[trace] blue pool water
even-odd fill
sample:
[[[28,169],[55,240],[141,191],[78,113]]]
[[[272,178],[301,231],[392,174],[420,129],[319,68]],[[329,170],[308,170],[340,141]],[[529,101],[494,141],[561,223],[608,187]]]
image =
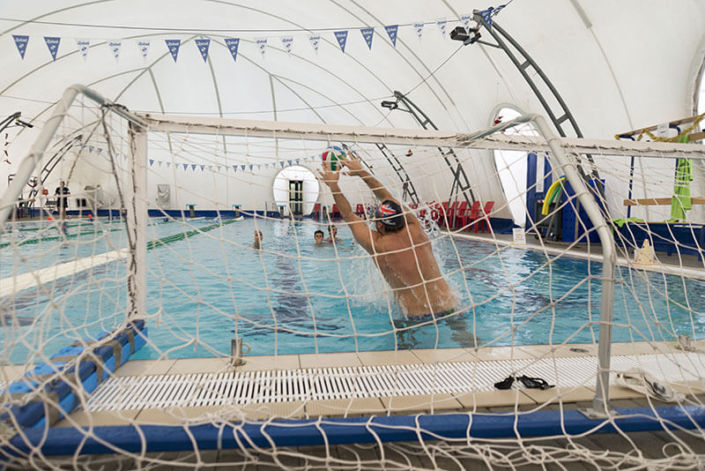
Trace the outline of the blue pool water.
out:
[[[296,222],[246,219],[149,251],[148,296],[150,343],[134,356],[138,359],[175,358],[229,355],[231,338],[237,333],[251,348],[251,355],[431,348],[469,347],[476,343],[496,346],[596,341],[599,315],[601,263],[563,257],[549,264],[546,254],[443,235],[434,239],[434,252],[445,275],[460,297],[462,310],[448,319],[395,332],[394,323],[403,327],[403,317],[371,259],[355,244],[345,224],[339,224],[340,245],[313,246],[313,232],[320,227],[312,221]],[[40,290],[27,290],[13,300],[12,314],[28,325],[4,326],[2,344],[13,362],[25,362],[28,350],[46,351],[49,355],[76,338],[113,328],[125,317],[124,263],[111,263],[55,284],[53,304]],[[614,341],[672,340],[680,334],[702,339],[705,332],[705,289],[701,281],[619,268],[615,300]],[[44,266],[125,245],[124,231],[107,232],[93,244],[94,236],[82,236],[62,245],[55,241],[0,250],[0,261],[9,259],[8,250],[28,259],[40,249],[47,254],[27,266]],[[149,229],[149,238],[162,237],[213,224],[214,219],[183,223],[155,220]],[[264,250],[258,252],[250,247],[255,226],[264,233]],[[8,276],[3,262],[2,277]]]

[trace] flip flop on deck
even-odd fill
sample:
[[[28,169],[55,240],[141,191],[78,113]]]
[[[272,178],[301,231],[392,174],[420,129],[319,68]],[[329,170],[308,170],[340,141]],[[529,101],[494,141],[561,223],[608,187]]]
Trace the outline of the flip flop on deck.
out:
[[[643,395],[665,402],[679,402],[684,399],[684,395],[675,391],[667,384],[658,380],[648,373],[638,368],[634,368],[629,370],[617,373],[615,383],[619,386],[630,389]]]

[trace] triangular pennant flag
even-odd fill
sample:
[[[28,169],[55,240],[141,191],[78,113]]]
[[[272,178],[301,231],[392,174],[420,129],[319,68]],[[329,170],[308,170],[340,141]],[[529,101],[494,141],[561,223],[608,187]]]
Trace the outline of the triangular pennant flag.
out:
[[[297,165],[300,163],[300,159],[298,158],[295,160]]]
[[[394,47],[396,47],[396,43],[398,30],[398,25],[388,25],[390,26],[385,26],[385,28]]]
[[[149,166],[152,167],[154,163],[154,160],[153,159],[149,159]]]
[[[338,42],[343,53],[345,52],[345,47],[348,34],[347,30],[343,31],[338,31],[334,32],[334,34]]]
[[[282,169],[284,166],[284,162],[282,161],[279,162],[281,167]]]
[[[87,56],[89,47],[90,46],[90,42],[89,40],[77,39],[76,41],[78,49],[81,55],[84,60],[87,60]]]
[[[488,9],[484,10],[481,11],[480,14],[486,24],[488,29],[491,30],[492,26],[492,23],[493,7],[489,7]],[[499,8],[503,8],[505,6],[503,6]]]
[[[116,61],[119,60],[120,51],[122,43],[121,41],[112,41],[114,42],[109,42],[109,46]]]
[[[287,162],[289,166],[292,166],[292,160],[288,160]]]
[[[209,172],[210,171],[214,170],[213,169],[213,166],[212,165],[208,165]]]
[[[196,39],[195,42],[196,45],[203,58],[204,62],[207,62],[208,56],[208,52],[210,43],[210,39]]]
[[[246,165],[240,165],[241,170],[244,171],[245,171],[246,167]]]
[[[150,41],[138,41],[137,44],[138,47],[143,60],[147,60],[146,59],[148,55],[150,45]]]
[[[309,38],[311,44],[315,52],[317,53],[319,48],[320,40],[320,35],[310,35]]]
[[[197,165],[195,164],[191,164],[191,166],[192,170],[196,171],[195,170],[197,167]]]
[[[232,165],[233,170],[236,172],[237,170],[237,165]]]
[[[171,162],[166,162],[167,169],[168,168],[172,167],[171,166]]]
[[[221,166],[219,165],[216,167],[218,172],[222,171],[221,170]]]
[[[253,169],[253,164],[249,164],[249,168],[251,172]]]
[[[361,28],[360,30],[367,45],[368,45],[368,49],[372,50],[371,49],[374,32],[374,28],[373,27],[370,27],[366,28]]]
[[[89,145],[89,153],[92,153],[94,149],[94,146],[93,145]]]
[[[419,23],[415,23],[414,26],[416,32],[419,40],[421,40],[423,32],[424,24],[423,22],[417,22]]]
[[[13,35],[13,38],[19,53],[22,59],[24,59],[25,54],[28,44],[29,36],[25,35]]]
[[[202,172],[203,171],[205,170],[205,165],[201,164],[200,167]]]
[[[188,164],[186,163],[181,164],[183,165],[183,169],[186,170],[187,170],[188,166]]]
[[[180,46],[180,40],[178,39],[168,39],[166,40],[165,40],[167,47],[173,58],[174,62],[178,61],[177,60],[179,50]]]
[[[103,149],[101,148],[97,148],[97,152],[100,153],[101,153]]]
[[[258,47],[263,58],[264,58],[266,46],[267,44],[267,39],[265,38],[261,38],[256,40],[256,43]]]
[[[161,167],[163,163],[163,161],[157,161],[159,167]]]
[[[445,19],[438,19],[437,22],[437,24],[440,30],[443,37],[445,38],[446,34],[447,20]]]
[[[287,53],[291,53],[292,48],[293,44],[293,37],[284,37],[281,39],[284,47]]]
[[[239,43],[240,39],[238,38],[226,38],[225,41],[226,45],[228,48],[234,60],[235,61],[236,61],[238,50]]]
[[[45,41],[53,60],[55,61],[56,59],[61,38],[57,37],[44,37]]]

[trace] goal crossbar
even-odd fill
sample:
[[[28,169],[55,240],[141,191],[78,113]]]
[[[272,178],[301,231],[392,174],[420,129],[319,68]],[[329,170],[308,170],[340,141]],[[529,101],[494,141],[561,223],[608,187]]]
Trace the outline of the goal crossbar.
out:
[[[501,135],[501,130],[532,120],[534,115],[525,115],[511,121],[474,133],[460,133],[448,131],[417,129],[387,128],[256,120],[177,115],[135,114],[138,119],[146,124],[149,131],[179,133],[221,135],[226,134],[259,138],[276,138],[355,142],[496,150],[533,150],[539,152],[551,152],[550,145],[543,136]],[[559,144],[580,154],[592,154],[598,148],[603,154],[628,156],[637,155],[645,157],[680,158],[687,154],[688,158],[705,159],[705,146],[697,144],[608,140],[555,137]]]

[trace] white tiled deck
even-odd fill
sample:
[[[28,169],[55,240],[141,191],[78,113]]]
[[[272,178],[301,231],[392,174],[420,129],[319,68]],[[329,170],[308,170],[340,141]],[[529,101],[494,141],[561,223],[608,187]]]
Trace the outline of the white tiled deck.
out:
[[[133,421],[137,423],[179,424],[198,419],[207,420],[209,415],[256,420],[272,418],[297,418],[327,416],[385,415],[426,412],[473,411],[497,407],[531,409],[557,403],[590,402],[594,396],[596,361],[594,354],[596,345],[533,346],[466,349],[412,350],[405,351],[246,357],[247,363],[234,369],[226,359],[193,359],[129,361],[87,399],[86,409],[74,412],[56,426],[125,424]],[[217,380],[236,382],[257,377],[272,379],[275,373],[287,372],[286,376],[329,373],[335,371],[359,375],[377,371],[386,371],[389,377],[404,381],[422,371],[430,371],[437,370],[451,371],[453,367],[465,371],[468,382],[450,381],[447,376],[436,378],[436,384],[424,389],[422,381],[412,388],[385,389],[335,395],[321,399],[317,396],[267,399],[265,394],[239,401],[212,392]],[[634,366],[640,366],[655,376],[667,380],[679,390],[692,395],[705,393],[705,353],[681,351],[668,343],[613,344],[613,370],[619,371]],[[513,372],[542,377],[558,387],[547,390],[529,389],[495,390],[493,384]],[[204,396],[185,393],[175,394],[169,404],[143,400],[148,395],[154,398],[159,385],[180,383],[195,392],[200,385],[210,392]],[[640,397],[636,392],[612,386],[609,397],[616,399]],[[102,403],[94,398],[114,397]],[[113,387],[112,396],[105,391]]]

